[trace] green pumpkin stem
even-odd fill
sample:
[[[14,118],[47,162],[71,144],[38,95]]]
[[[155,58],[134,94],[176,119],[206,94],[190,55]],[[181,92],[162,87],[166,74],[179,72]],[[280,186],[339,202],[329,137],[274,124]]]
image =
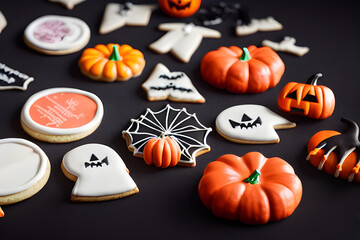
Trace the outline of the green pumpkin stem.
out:
[[[242,48],[243,50],[243,52],[240,58],[241,61],[247,61],[251,59],[250,53],[249,52],[247,48],[246,47]]]
[[[257,168],[249,177],[244,180],[244,182],[252,184],[258,184],[260,183],[259,178],[259,177],[261,174],[259,170]]]
[[[318,73],[314,75],[313,75],[307,80],[306,84],[310,84],[314,86],[318,85],[317,84],[318,79],[322,77],[323,76],[322,73]]]
[[[109,60],[116,61],[118,61],[122,59],[122,58],[119,53],[118,47],[117,45],[113,45],[113,49],[112,53],[109,58]]]

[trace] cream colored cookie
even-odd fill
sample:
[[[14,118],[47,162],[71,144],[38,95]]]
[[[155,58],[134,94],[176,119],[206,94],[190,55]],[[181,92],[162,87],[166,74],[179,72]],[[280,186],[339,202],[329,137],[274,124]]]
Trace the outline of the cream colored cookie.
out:
[[[74,6],[87,0],[48,0],[51,2],[60,3],[66,7],[66,8],[70,10],[74,8]]]
[[[283,40],[280,42],[275,42],[268,40],[263,40],[262,43],[263,46],[267,46],[271,48],[276,51],[288,52],[289,53],[299,56],[303,56],[308,53],[310,49],[307,47],[303,47],[297,46],[295,45],[296,41],[296,39],[292,37],[286,36],[285,36]]]
[[[6,27],[7,23],[7,21],[5,17],[0,10],[0,34],[5,27]]]

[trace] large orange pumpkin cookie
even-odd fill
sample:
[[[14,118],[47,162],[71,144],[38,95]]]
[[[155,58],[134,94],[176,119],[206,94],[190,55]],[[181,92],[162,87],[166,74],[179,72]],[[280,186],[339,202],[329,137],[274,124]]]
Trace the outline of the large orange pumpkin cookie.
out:
[[[109,44],[105,45],[101,44],[97,44],[94,48],[89,48],[84,51],[78,63],[82,73],[87,76],[95,80],[99,80],[111,82],[116,80],[121,81],[129,80],[129,79],[140,75],[145,67],[145,60],[143,55],[141,51],[134,49],[130,46],[125,44],[120,46],[119,44]]]
[[[241,157],[230,154],[224,155],[215,161],[210,163],[206,168],[198,186],[199,197],[206,207],[210,209],[216,216],[232,220],[239,220],[244,223],[251,224],[264,224],[270,221],[278,221],[291,215],[299,204],[302,196],[302,185],[300,179],[296,176],[292,167],[285,161],[277,157],[267,158],[258,152],[251,152]]]

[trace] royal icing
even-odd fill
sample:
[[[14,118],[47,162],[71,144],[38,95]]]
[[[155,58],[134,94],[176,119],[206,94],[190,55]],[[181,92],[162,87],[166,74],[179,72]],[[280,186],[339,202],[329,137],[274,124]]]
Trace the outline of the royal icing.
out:
[[[6,27],[7,23],[7,21],[5,17],[0,10],[0,34],[5,27]]]
[[[126,25],[135,26],[146,26],[150,19],[153,10],[157,8],[156,4],[138,5],[132,4],[131,2],[127,2],[123,4],[117,3],[107,3],[101,25],[99,30],[100,34],[105,34],[113,31]]]
[[[247,35],[255,33],[259,31],[273,31],[280,30],[283,28],[282,24],[277,21],[272,17],[266,17],[268,18],[260,19],[251,19],[250,23],[248,24],[247,24],[242,21],[239,22],[242,24],[237,25],[236,28],[236,35],[239,36]]]
[[[132,178],[131,178],[123,161],[119,155],[115,151],[109,147],[101,144],[87,144],[78,147],[68,152],[63,158],[63,167],[71,174],[77,177],[77,179],[71,195],[83,197],[96,197],[124,193],[132,190],[137,187]]]
[[[221,1],[217,5],[206,8],[203,8],[199,10],[199,19],[202,23],[202,24],[206,26],[213,25],[221,24],[224,20],[227,17],[231,14],[238,12],[241,7],[241,4],[237,3],[233,4],[229,4]]]
[[[164,31],[168,31],[165,35],[150,45],[150,49],[161,54],[170,52],[176,57],[180,60],[184,62],[189,62],[193,54],[199,46],[203,38],[221,38],[221,33],[215,30],[199,26],[196,26],[192,23],[187,24],[185,23],[165,23],[159,25],[159,30]]]
[[[291,53],[298,56],[302,56],[308,53],[310,49],[307,47],[303,47],[297,46],[295,45],[296,41],[296,39],[292,37],[286,36],[285,36],[283,40],[280,42],[275,42],[268,40],[263,40],[262,43],[263,46],[267,46],[271,48],[276,51],[281,51]]]
[[[6,196],[21,192],[31,187],[39,181],[45,175],[48,159],[46,155],[38,146],[31,142],[23,139],[14,138],[0,139],[0,196]]]
[[[58,51],[74,49],[81,48],[86,45],[89,40],[90,36],[90,30],[87,24],[83,21],[77,18],[72,17],[51,15],[47,15],[39,18],[30,23],[25,30],[24,36],[27,42],[32,45],[38,48],[43,50],[54,51]]]
[[[186,166],[195,166],[196,162],[195,159],[197,155],[204,151],[209,151],[210,147],[206,142],[207,136],[213,130],[200,123],[195,114],[189,114],[185,108],[179,109],[172,108],[169,104],[167,106],[159,111],[155,112],[149,109],[147,109],[145,114],[140,116],[138,119],[131,119],[131,124],[128,129],[124,130],[122,133],[123,137],[127,142],[128,147],[133,152],[134,156],[142,157],[144,147],[149,140],[155,137],[164,137],[169,136],[179,144],[181,151],[181,155],[180,164]]]
[[[69,88],[52,88],[36,93],[28,99],[23,108],[21,114],[21,119],[24,124],[33,130],[42,133],[52,135],[70,135],[82,133],[97,127],[101,122],[103,115],[103,106],[101,100],[94,94],[81,90]]]
[[[12,89],[16,89],[25,90],[27,89],[28,84],[34,80],[33,77],[31,77],[14,69],[11,68],[4,64],[0,62],[0,90]]]
[[[203,103],[205,100],[196,89],[193,85],[189,77],[185,73],[181,72],[171,72],[164,64],[158,63],[148,79],[142,84],[143,89],[147,90],[148,100],[162,100],[169,99],[173,101],[184,102],[199,102]]]
[[[239,105],[228,108],[219,114],[216,120],[216,128],[220,135],[231,141],[242,143],[274,143],[279,142],[279,137],[274,129],[279,129],[295,127],[295,124],[282,117],[265,107],[260,105],[246,104],[248,105]]]
[[[74,6],[87,0],[50,0],[48,1],[53,2],[60,3],[66,7],[70,10],[74,8]]]

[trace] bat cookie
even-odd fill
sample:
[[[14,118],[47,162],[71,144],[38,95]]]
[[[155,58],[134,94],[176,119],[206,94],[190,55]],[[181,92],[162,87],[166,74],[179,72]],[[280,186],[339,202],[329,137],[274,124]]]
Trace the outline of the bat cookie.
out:
[[[286,129],[293,128],[297,125],[291,122],[265,107],[260,105],[246,104],[248,105],[239,105],[228,108],[221,112],[216,119],[216,129],[221,136],[230,141],[245,144],[265,144],[278,143],[280,140],[275,130],[280,129]]]
[[[75,148],[64,155],[61,165],[61,168],[65,176],[69,179],[75,182],[71,195],[71,201],[83,202],[112,200],[129,196],[139,192],[139,190],[133,180],[129,175],[129,171],[120,156],[110,147],[100,144],[87,144]]]
[[[296,41],[296,39],[292,37],[286,36],[285,36],[283,40],[280,42],[275,42],[268,40],[263,40],[262,43],[263,46],[267,46],[271,48],[276,51],[281,51],[286,52],[299,56],[303,56],[308,53],[310,49],[307,47],[303,47],[297,46],[295,45]]]
[[[23,91],[27,89],[28,84],[34,80],[34,78],[27,75],[9,67],[6,65],[0,62],[0,90],[15,89],[23,90]]]
[[[158,63],[148,79],[142,84],[142,88],[147,92],[148,100],[151,101],[164,100],[168,99],[175,102],[185,102],[204,103],[205,101],[204,97],[200,95],[192,83],[190,79],[185,73],[181,72],[171,72],[164,64]]]

